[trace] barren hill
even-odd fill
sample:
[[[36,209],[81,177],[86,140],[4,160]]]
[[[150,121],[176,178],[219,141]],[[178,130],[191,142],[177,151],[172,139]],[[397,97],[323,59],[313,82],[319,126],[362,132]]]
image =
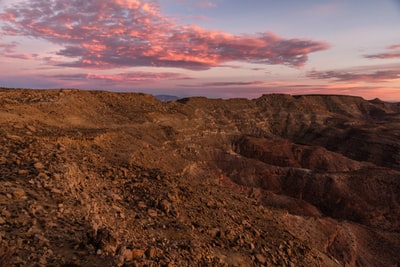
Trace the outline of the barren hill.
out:
[[[295,96],[275,94],[253,99],[210,99],[199,97],[162,102],[152,96],[143,94],[69,90],[32,90],[0,89],[0,266],[395,266],[400,263],[400,110],[399,104],[348,96],[320,95]]]

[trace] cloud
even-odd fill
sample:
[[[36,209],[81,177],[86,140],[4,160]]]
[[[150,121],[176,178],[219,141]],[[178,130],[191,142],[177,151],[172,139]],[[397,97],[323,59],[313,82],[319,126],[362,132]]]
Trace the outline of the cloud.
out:
[[[11,43],[0,43],[0,50],[2,54],[13,53],[17,45],[16,41]]]
[[[197,8],[205,8],[203,9],[213,8],[217,6],[216,4],[210,1],[202,0],[198,1],[196,1],[194,5]]]
[[[137,71],[139,72],[134,72],[114,74],[84,74],[80,73],[72,74],[61,74],[53,75],[49,76],[49,77],[61,80],[84,81],[94,81],[117,82],[144,82],[142,81],[151,82],[162,80],[183,80],[192,79],[191,77],[183,74],[175,73],[164,72],[160,73],[152,72],[147,72]]]
[[[375,54],[364,55],[365,58],[374,59],[387,59],[400,58],[400,50],[398,51],[394,51],[392,50],[400,49],[400,44],[396,44],[394,45],[388,46],[387,49],[389,50],[388,52]]]
[[[5,24],[2,28],[3,34],[8,35],[33,37],[45,40],[64,47],[56,53],[66,59],[58,65],[72,67],[105,69],[119,67],[146,66],[183,68],[194,70],[203,70],[223,64],[227,62],[238,61],[263,64],[279,64],[295,67],[303,66],[308,61],[308,54],[330,48],[327,43],[305,39],[285,39],[273,33],[268,32],[249,35],[234,35],[223,32],[203,29],[194,25],[181,26],[175,23],[173,19],[162,15],[157,1],[131,0],[89,0],[85,1],[77,0],[66,1],[58,0],[33,0],[13,5],[5,9],[0,18]]]
[[[246,81],[242,82],[230,81],[222,81],[220,82],[211,82],[192,84],[180,84],[177,86],[184,88],[199,88],[203,89],[208,88],[214,88],[218,87],[222,89],[229,88],[246,88],[246,89],[259,87],[259,86],[267,83],[263,81]]]
[[[383,82],[391,80],[400,79],[400,70],[385,70],[381,71],[376,71],[372,73],[356,73],[348,72],[332,71],[320,72],[316,71],[312,71],[307,74],[307,77],[315,79],[333,79],[340,82]]]
[[[400,52],[396,52],[392,53],[388,52],[389,53],[372,54],[363,56],[366,58],[373,59],[387,59],[400,58]]]
[[[400,49],[400,44],[394,44],[396,45],[392,45],[387,48],[389,49]]]
[[[205,87],[218,87],[235,86],[246,86],[259,85],[265,83],[261,81],[251,81],[249,82],[214,82],[204,83],[200,86]]]
[[[180,5],[185,5],[189,7],[190,7],[190,9],[196,8],[197,9],[207,9],[216,7],[217,5],[215,2],[207,0],[172,0],[175,2]]]
[[[28,60],[37,58],[39,56],[36,54],[18,53],[17,54],[15,50],[16,50],[18,43],[16,42],[13,42],[9,43],[0,43],[0,56],[5,57]]]
[[[334,17],[340,14],[344,10],[344,6],[339,3],[336,2],[332,3],[319,3],[315,5],[310,8],[308,13],[309,15],[322,17],[326,19],[328,17]]]

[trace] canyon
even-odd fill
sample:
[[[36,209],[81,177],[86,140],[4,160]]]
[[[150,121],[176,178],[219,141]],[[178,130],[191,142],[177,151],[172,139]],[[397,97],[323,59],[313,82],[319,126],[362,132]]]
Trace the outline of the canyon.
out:
[[[140,93],[116,93],[107,91],[2,89],[0,94],[0,266],[325,266],[398,266],[400,258],[400,104],[341,95],[290,95],[276,94],[264,95],[256,99],[213,99],[194,97],[162,102],[153,96]]]

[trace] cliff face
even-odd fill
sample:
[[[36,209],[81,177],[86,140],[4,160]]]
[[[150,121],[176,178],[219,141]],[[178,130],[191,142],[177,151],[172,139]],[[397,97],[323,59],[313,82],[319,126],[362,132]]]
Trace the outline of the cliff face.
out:
[[[400,108],[398,104],[347,96],[309,96],[265,95],[255,100],[190,98],[163,103],[150,95],[69,90],[55,90],[43,91],[2,89],[0,93],[0,204],[0,258],[21,267],[30,264],[76,266],[170,266],[180,265],[223,266],[388,266],[400,263]]]

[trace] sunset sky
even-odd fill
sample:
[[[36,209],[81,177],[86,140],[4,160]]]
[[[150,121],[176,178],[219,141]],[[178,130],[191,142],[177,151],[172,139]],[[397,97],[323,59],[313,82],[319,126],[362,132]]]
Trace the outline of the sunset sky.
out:
[[[338,94],[357,95],[369,99],[377,97],[386,100],[400,101],[400,0],[369,1],[361,0],[281,0],[147,0],[0,0],[0,87],[35,88],[74,88],[175,95],[183,97],[197,95],[226,98],[237,97],[255,98],[268,93],[311,94]]]

